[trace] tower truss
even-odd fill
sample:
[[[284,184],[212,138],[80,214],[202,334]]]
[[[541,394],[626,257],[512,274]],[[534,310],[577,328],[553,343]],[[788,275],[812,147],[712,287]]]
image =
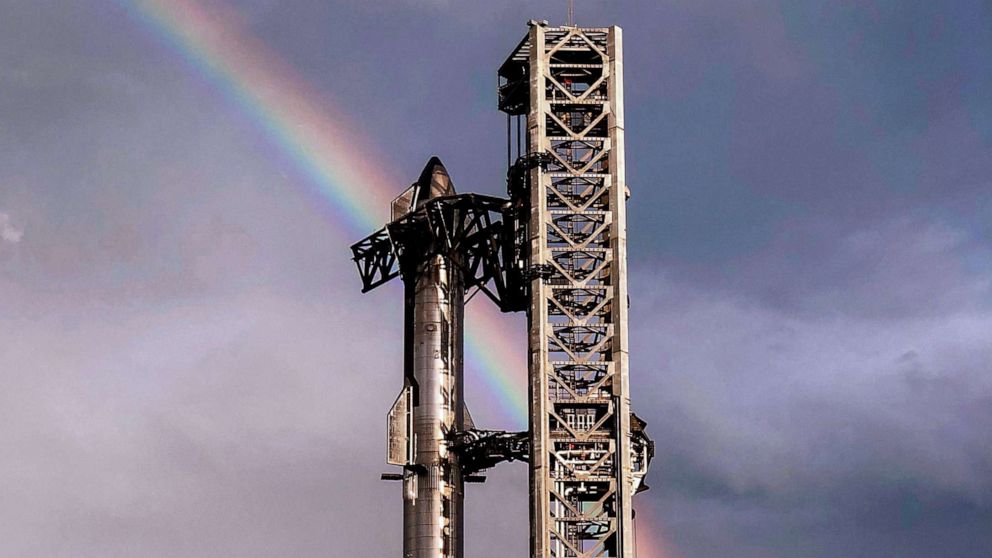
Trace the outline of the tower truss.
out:
[[[528,282],[529,365],[531,553],[533,558],[634,557],[631,495],[640,489],[653,448],[643,431],[643,423],[630,413],[628,362],[624,125],[620,28],[549,27],[546,23],[531,22],[529,33],[500,68],[499,108],[508,114],[508,160],[515,147],[517,156],[508,174],[511,206],[520,210],[515,232],[522,279]]]

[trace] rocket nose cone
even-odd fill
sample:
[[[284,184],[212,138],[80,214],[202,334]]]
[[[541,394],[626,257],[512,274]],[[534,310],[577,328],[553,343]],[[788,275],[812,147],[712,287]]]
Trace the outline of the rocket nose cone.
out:
[[[415,183],[414,183],[391,203],[391,217],[394,221],[422,207],[429,199],[456,194],[455,189],[446,169],[441,161],[435,156],[430,159]]]
[[[445,167],[438,157],[432,157],[425,166],[417,182],[420,193],[418,200],[426,201],[427,199],[455,194],[455,188]]]

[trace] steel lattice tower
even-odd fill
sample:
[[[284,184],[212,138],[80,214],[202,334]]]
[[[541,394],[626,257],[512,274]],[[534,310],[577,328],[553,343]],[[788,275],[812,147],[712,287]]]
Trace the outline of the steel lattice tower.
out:
[[[633,558],[634,548],[631,496],[641,485],[653,447],[643,434],[643,424],[630,413],[628,361],[625,182],[621,28],[548,27],[546,23],[531,22],[529,33],[500,68],[500,109],[508,114],[508,159],[515,144],[518,157],[510,172],[510,197],[515,206],[530,213],[518,226],[519,251],[525,254],[522,278],[529,283],[529,310],[531,553],[534,558],[619,556]]]
[[[499,108],[507,114],[508,199],[456,193],[446,170],[437,158],[429,160],[418,180],[393,201],[390,222],[351,247],[365,293],[399,276],[405,283],[404,385],[388,416],[388,463],[402,467],[402,473],[384,473],[382,479],[403,481],[405,558],[463,558],[463,483],[485,481],[481,473],[503,461],[522,460],[530,462],[531,558],[635,558],[631,495],[642,489],[653,446],[644,431],[645,423],[631,413],[628,370],[625,183],[624,177],[621,38],[620,28],[548,27],[546,23],[531,22],[529,33],[500,68]],[[516,432],[476,429],[463,399],[462,326],[466,293],[482,291],[505,312],[527,311],[529,332],[529,431]]]

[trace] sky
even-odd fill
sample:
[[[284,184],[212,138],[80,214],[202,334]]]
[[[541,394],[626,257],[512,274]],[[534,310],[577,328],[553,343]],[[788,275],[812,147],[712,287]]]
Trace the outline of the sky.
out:
[[[0,555],[38,557],[397,556],[401,547],[400,487],[383,481],[385,414],[401,386],[401,299],[397,284],[362,295],[348,247],[386,219],[389,192],[400,193],[432,154],[442,158],[459,190],[501,195],[505,187],[505,119],[496,109],[496,69],[535,18],[564,23],[565,1],[349,0],[0,0],[0,546]],[[577,24],[624,28],[633,406],[658,446],[646,492],[636,497],[639,558],[862,558],[992,558],[992,83],[992,6],[983,1],[576,0]],[[520,430],[526,343],[523,316],[500,316],[479,296],[468,305],[470,332],[480,348],[466,363],[467,401],[478,426]],[[491,470],[487,484],[467,487],[467,556],[486,558],[527,555],[527,466],[513,462]]]

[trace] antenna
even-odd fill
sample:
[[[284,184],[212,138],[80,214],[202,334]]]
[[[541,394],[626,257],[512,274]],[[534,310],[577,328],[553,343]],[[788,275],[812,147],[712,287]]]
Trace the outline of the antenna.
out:
[[[574,0],[568,0],[568,7],[567,26],[574,26]]]

